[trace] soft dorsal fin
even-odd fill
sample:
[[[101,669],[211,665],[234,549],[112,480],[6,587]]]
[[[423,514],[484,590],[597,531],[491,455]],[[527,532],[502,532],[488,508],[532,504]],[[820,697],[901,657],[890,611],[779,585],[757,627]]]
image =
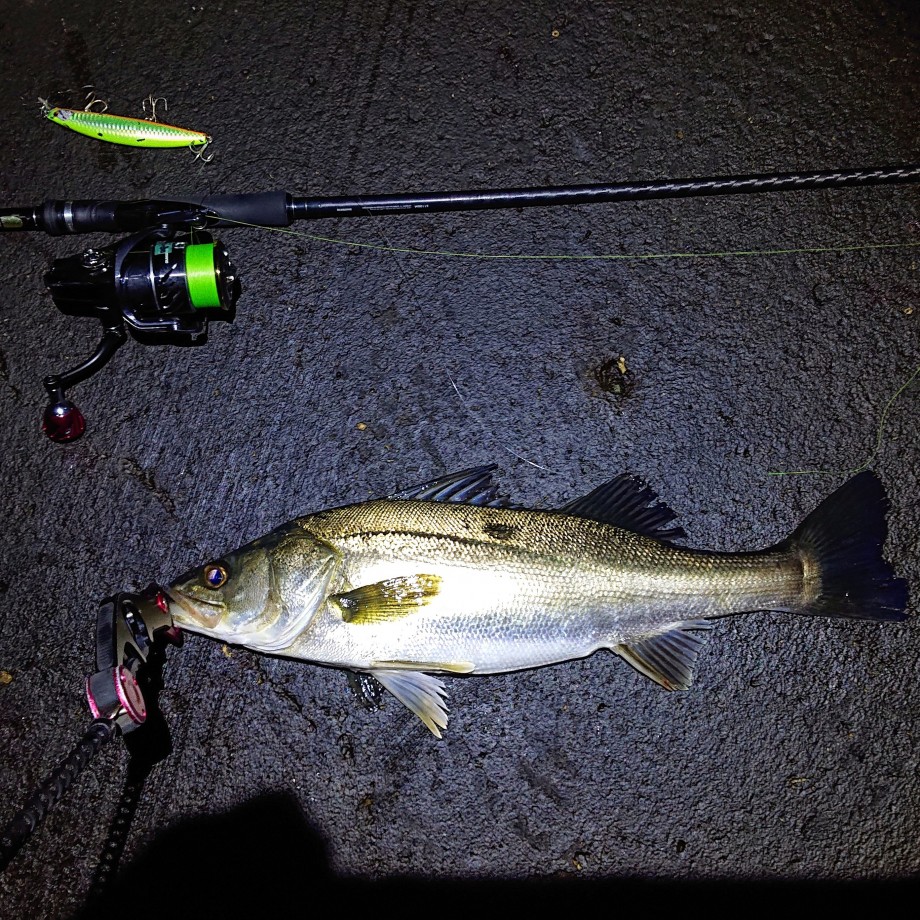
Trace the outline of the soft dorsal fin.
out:
[[[643,638],[615,646],[613,650],[642,673],[668,690],[687,690],[692,682],[694,668],[699,653],[709,638],[706,632],[712,625],[704,619],[670,624],[665,631]]]
[[[448,722],[448,714],[444,699],[447,694],[440,680],[428,674],[419,671],[401,670],[374,669],[370,673],[391,693],[410,710],[415,713],[437,738],[441,737],[441,729],[446,729]]]
[[[671,540],[683,538],[686,534],[681,527],[666,526],[676,519],[676,514],[666,505],[658,500],[657,496],[647,484],[630,474],[622,474],[588,494],[558,509],[561,513],[590,519],[609,524],[660,540]]]
[[[497,468],[497,464],[490,464],[459,471],[419,485],[402,490],[389,496],[392,499],[452,502],[491,507],[510,507],[510,503],[499,496],[495,485],[492,481],[492,474]]]

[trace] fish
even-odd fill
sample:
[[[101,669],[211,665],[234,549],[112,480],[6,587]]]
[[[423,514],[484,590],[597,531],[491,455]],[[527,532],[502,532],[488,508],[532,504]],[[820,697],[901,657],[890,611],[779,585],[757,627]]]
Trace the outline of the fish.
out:
[[[821,502],[784,541],[747,553],[685,548],[675,513],[639,478],[625,473],[557,509],[524,508],[499,495],[493,479],[495,464],[471,468],[380,498],[313,513],[288,522],[250,543],[183,574],[165,589],[174,623],[182,628],[255,651],[371,675],[440,738],[449,721],[443,676],[503,673],[557,664],[609,649],[666,690],[687,690],[715,621],[728,616],[765,611],[888,622],[907,619],[908,587],[883,557],[889,501],[875,472],[858,473]]]

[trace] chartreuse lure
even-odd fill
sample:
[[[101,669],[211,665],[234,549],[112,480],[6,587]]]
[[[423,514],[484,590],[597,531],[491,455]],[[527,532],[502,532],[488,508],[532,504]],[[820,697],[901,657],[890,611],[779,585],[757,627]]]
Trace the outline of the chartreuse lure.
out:
[[[200,155],[211,141],[211,137],[205,133],[146,119],[112,115],[105,112],[54,107],[44,100],[40,99],[43,114],[50,120],[81,134],[111,143],[135,147],[168,148],[190,147]]]

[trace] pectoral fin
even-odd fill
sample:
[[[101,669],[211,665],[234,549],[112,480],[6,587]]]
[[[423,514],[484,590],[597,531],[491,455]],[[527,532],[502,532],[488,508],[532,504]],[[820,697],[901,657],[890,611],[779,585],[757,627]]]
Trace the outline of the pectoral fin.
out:
[[[613,650],[642,673],[668,690],[686,690],[690,686],[698,654],[708,639],[708,634],[699,635],[697,631],[710,629],[711,625],[706,619],[673,624],[663,632],[615,646]]]
[[[448,722],[448,715],[444,700],[447,694],[440,680],[428,674],[418,671],[375,669],[370,672],[381,684],[418,717],[437,738],[441,738],[441,729],[446,729]]]
[[[358,625],[368,623],[378,623],[416,613],[438,595],[441,583],[441,576],[426,574],[416,574],[409,576],[402,576],[360,587],[344,593],[333,595],[329,598],[340,606],[344,621]]]

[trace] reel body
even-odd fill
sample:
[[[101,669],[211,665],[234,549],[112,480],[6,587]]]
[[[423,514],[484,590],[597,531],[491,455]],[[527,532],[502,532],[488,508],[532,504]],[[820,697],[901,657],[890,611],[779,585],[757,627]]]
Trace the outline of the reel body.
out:
[[[80,410],[66,397],[67,389],[99,372],[130,335],[144,344],[200,345],[206,342],[209,320],[232,321],[241,290],[239,278],[224,245],[203,231],[182,232],[168,226],[140,232],[111,247],[86,249],[81,253],[55,260],[45,276],[45,284],[56,306],[65,314],[98,319],[104,331],[94,353],[73,369],[46,377],[43,383],[50,400],[43,417],[43,431],[56,442],[76,440],[86,428]]]

